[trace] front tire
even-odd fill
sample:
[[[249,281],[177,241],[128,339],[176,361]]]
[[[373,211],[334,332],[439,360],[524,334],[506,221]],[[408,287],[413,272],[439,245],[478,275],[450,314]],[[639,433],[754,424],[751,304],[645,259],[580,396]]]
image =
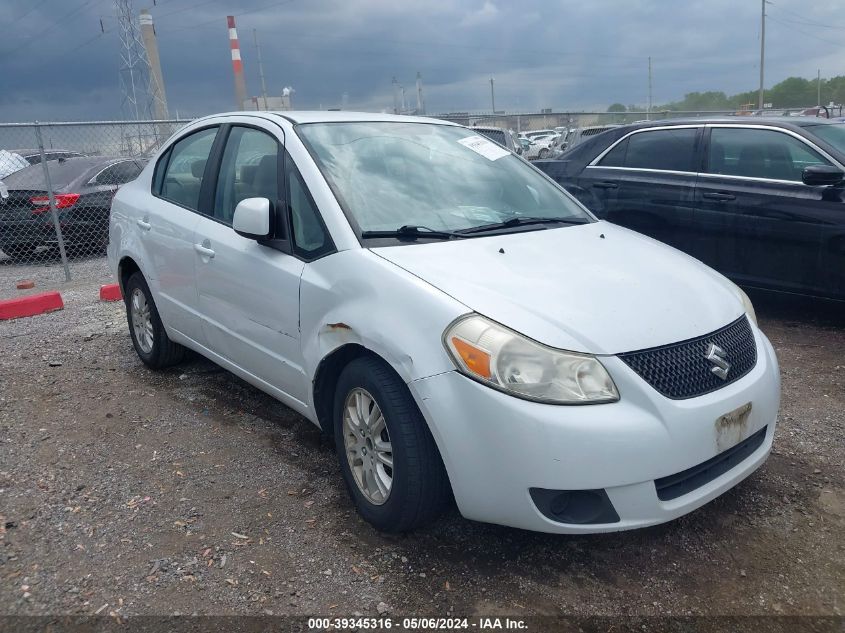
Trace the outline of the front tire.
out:
[[[550,151],[549,150],[544,148],[540,150],[539,154],[539,158],[542,159],[546,159],[549,155]]]
[[[124,288],[124,294],[127,312],[127,319],[132,340],[136,352],[145,365],[152,369],[161,369],[178,363],[184,358],[185,348],[170,340],[163,325],[146,281],[140,272],[135,272],[128,279]]]
[[[450,498],[448,478],[435,442],[407,387],[390,366],[380,359],[368,356],[353,360],[341,373],[335,394],[334,411],[334,430],[339,463],[348,490],[360,515],[377,529],[386,532],[407,532],[431,522],[441,514]]]

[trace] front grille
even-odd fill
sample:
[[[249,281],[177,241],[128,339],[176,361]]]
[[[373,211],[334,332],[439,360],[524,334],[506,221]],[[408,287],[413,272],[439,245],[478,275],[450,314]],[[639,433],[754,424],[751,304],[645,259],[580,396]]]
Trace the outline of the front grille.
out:
[[[687,399],[715,391],[743,377],[755,366],[757,358],[756,346],[748,319],[743,316],[734,322],[710,334],[697,338],[664,346],[621,354],[618,357],[660,393],[670,399]],[[727,378],[723,380],[712,371],[714,364],[706,358],[711,343],[725,351],[725,359],[730,365]]]
[[[663,501],[671,500],[684,495],[706,484],[727,472],[753,454],[763,444],[768,427],[764,427],[744,441],[706,461],[684,471],[655,480],[655,485],[658,498]]]

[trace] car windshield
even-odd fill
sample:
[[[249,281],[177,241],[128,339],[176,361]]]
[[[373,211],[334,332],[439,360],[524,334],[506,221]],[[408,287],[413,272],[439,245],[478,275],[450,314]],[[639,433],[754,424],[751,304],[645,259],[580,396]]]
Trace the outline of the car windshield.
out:
[[[828,124],[820,124],[803,126],[807,133],[817,137],[826,142],[845,155],[845,123],[832,123]]]
[[[407,225],[417,225],[439,231],[454,231],[505,222],[519,217],[556,218],[574,222],[585,222],[593,220],[576,202],[527,163],[472,130],[457,126],[422,123],[389,122],[304,123],[296,128],[310,146],[314,158],[342,204],[360,231],[394,230]],[[533,226],[512,230],[529,230],[538,228]]]

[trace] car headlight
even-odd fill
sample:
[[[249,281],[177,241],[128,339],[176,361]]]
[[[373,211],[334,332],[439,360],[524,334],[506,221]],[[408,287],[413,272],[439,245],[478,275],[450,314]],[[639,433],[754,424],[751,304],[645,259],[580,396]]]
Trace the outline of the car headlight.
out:
[[[619,394],[612,379],[604,367],[594,356],[558,350],[540,344],[479,315],[468,315],[451,324],[444,334],[444,342],[458,369],[468,376],[492,387],[522,398],[541,402],[561,404],[581,404],[614,402],[619,400]]]
[[[757,323],[756,312],[750,299],[744,291],[738,286],[736,286],[737,290],[739,293],[743,303],[745,311],[748,317],[754,324],[756,327]]]

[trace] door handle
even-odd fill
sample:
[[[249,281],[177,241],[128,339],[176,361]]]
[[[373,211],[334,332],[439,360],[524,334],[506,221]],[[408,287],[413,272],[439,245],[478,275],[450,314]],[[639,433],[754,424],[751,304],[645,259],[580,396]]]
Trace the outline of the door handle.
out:
[[[736,196],[734,194],[715,192],[710,193],[703,193],[702,198],[718,201],[731,201],[736,199]]]
[[[137,226],[141,228],[141,229],[145,231],[149,231],[151,228],[151,224],[145,220],[139,219],[136,222]]]
[[[194,244],[194,250],[205,257],[207,257],[210,259],[214,258],[215,254],[214,250],[205,246],[201,244]]]
[[[601,181],[594,183],[594,187],[602,189],[614,189],[618,188],[618,183],[610,181]]]

